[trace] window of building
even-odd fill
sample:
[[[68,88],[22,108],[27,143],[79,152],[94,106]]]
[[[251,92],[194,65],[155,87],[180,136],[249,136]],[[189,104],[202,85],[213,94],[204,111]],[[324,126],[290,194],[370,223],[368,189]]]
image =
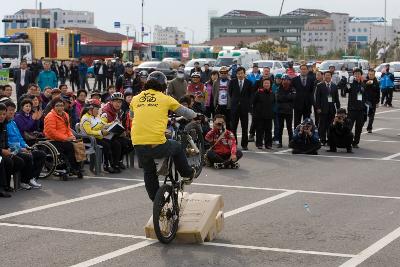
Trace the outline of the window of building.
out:
[[[364,32],[367,32],[367,28],[364,28]]]
[[[349,36],[348,40],[349,38],[349,42],[356,42],[357,39],[356,36]]]
[[[361,32],[361,28],[358,28],[358,32]]]
[[[241,29],[240,32],[243,33],[251,33],[252,31],[252,29]]]
[[[255,33],[266,33],[267,31],[267,29],[255,29]],[[304,34],[305,36],[305,33]]]
[[[352,30],[352,32],[355,32],[356,31],[354,27]]]
[[[312,35],[312,32],[310,32],[309,35]]]
[[[237,33],[238,31],[238,29],[235,29],[230,28],[226,29],[226,32],[229,33]]]
[[[325,35],[327,35],[327,32],[325,32]]]
[[[278,28],[272,28],[271,27],[270,32],[275,33],[282,31]]]
[[[368,37],[366,36],[357,36],[357,41],[360,42],[367,42],[368,41]]]

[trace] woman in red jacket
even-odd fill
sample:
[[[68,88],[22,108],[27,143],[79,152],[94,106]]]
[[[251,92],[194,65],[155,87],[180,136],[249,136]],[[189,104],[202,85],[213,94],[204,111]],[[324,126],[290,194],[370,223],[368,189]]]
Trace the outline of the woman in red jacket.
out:
[[[45,118],[44,127],[44,133],[45,135],[57,149],[60,154],[67,160],[70,166],[71,170],[67,170],[71,173],[76,174],[80,178],[84,178],[81,171],[80,164],[76,160],[75,156],[74,149],[72,142],[77,140],[76,139],[71,130],[70,125],[69,118],[68,114],[64,112],[64,102],[60,98],[53,101],[53,109],[49,112]]]

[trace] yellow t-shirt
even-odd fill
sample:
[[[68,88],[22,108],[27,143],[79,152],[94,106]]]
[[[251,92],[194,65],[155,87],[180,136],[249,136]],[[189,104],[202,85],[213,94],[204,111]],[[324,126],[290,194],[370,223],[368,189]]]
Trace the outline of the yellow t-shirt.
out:
[[[132,122],[131,138],[134,145],[147,145],[162,144],[166,142],[165,131],[167,127],[168,119],[168,111],[176,111],[181,105],[173,98],[155,90],[149,89],[141,93],[133,98],[130,105],[130,109],[134,114]]]

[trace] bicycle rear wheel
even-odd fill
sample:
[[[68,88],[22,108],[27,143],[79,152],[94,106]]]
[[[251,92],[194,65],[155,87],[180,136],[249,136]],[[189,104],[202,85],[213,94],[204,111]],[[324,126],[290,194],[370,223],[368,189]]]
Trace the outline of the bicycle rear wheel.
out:
[[[162,243],[167,244],[174,240],[176,233],[178,229],[179,219],[179,208],[177,196],[174,191],[172,186],[168,184],[164,184],[158,190],[154,200],[153,207],[153,223],[156,236],[158,240]]]
[[[204,145],[204,139],[202,131],[200,125],[194,122],[188,124],[185,128],[185,130],[199,150],[199,152],[197,153],[193,152],[190,144],[187,139],[183,142],[185,150],[189,165],[194,168],[196,169],[196,176],[193,178],[196,178],[201,174],[202,168],[204,164],[204,156],[205,152]]]

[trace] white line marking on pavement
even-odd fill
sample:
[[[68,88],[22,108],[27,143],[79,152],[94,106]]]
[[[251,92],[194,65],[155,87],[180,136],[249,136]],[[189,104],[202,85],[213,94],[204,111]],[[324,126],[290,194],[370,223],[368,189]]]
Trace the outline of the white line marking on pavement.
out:
[[[212,246],[225,247],[232,248],[245,249],[256,250],[269,251],[280,252],[295,253],[299,254],[318,255],[325,256],[340,257],[351,258],[355,256],[355,255],[348,254],[332,253],[328,252],[310,251],[300,250],[284,249],[276,248],[264,247],[252,246],[240,245],[221,243],[210,242],[206,242],[202,245],[208,246]]]
[[[152,240],[145,237],[146,236],[141,236],[121,234],[114,233],[100,232],[80,230],[60,228],[32,225],[17,224],[9,223],[0,223],[0,226],[13,227],[29,229],[38,230],[43,230],[59,232],[65,232],[70,233],[91,235],[100,236],[113,237],[126,238],[146,240]],[[221,243],[211,242],[207,242],[199,244],[201,245],[212,246],[233,248],[254,250],[269,251],[289,253],[306,254],[326,256],[343,257],[353,257],[357,255],[335,253],[314,251],[297,250],[276,248],[263,247],[255,246],[241,245]]]
[[[295,157],[312,157],[331,158],[350,159],[362,160],[366,160],[385,161],[389,161],[400,162],[400,160],[393,159],[385,160],[381,159],[383,158],[372,158],[364,157],[346,156],[326,155],[313,155],[301,154],[277,153],[270,152],[264,151],[243,151],[243,153],[250,154],[261,154],[280,155],[287,155]]]
[[[148,246],[157,242],[159,242],[155,240],[146,240],[136,244],[117,250],[98,257],[70,266],[73,267],[88,267],[120,256],[137,250]]]
[[[123,191],[143,186],[145,184],[143,183],[138,183],[138,184],[127,186],[120,188],[110,190],[93,194],[81,197],[71,199],[41,206],[33,208],[15,212],[3,215],[0,216],[0,220],[17,216],[25,214],[43,210],[68,204],[85,200],[91,199],[96,197],[103,196]]]
[[[382,158],[382,160],[390,160],[400,156],[400,153],[398,153]]]
[[[383,111],[375,113],[375,114],[379,114],[390,113],[400,111],[400,109],[392,109],[394,110]]]
[[[393,241],[400,237],[400,227],[399,227],[367,248],[351,259],[339,266],[342,267],[352,267],[356,266],[360,264],[378,252]]]
[[[379,140],[365,139],[361,139],[361,141],[367,142],[371,142],[386,143],[400,143],[400,141],[388,140]]]
[[[293,150],[291,149],[285,149],[287,150],[283,150],[276,152],[273,153],[275,154],[282,154],[287,152],[291,152]]]
[[[298,191],[293,191],[295,190],[291,191],[288,191],[265,199],[260,201],[255,202],[233,210],[229,211],[224,214],[224,217],[227,218],[234,215],[241,213],[246,211],[263,205],[274,201],[294,194]]]
[[[380,131],[390,129],[388,128],[378,128],[374,130],[374,133]],[[367,134],[369,132],[362,132],[361,135]]]

